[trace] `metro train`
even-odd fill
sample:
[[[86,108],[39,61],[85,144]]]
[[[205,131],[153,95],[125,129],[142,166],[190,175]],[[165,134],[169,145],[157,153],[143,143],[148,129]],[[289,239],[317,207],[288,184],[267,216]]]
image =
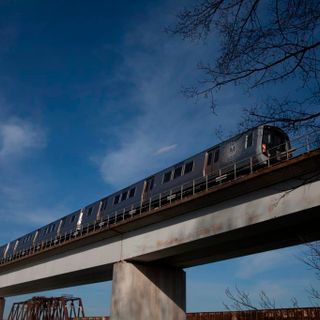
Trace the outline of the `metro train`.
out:
[[[52,244],[75,237],[79,231],[85,227],[89,228],[97,224],[101,226],[107,223],[114,223],[119,212],[123,213],[122,218],[131,217],[142,210],[148,203],[149,209],[162,205],[176,197],[183,186],[184,194],[196,187],[193,182],[199,178],[209,176],[218,177],[210,183],[217,183],[219,177],[223,177],[227,180],[229,175],[234,172],[234,164],[236,164],[238,173],[246,174],[249,167],[255,169],[268,163],[281,161],[284,154],[288,155],[290,148],[290,142],[288,136],[284,131],[277,127],[265,125],[261,125],[240,134],[159,172],[82,208],[4,245],[0,246],[0,262],[3,263],[36,251],[42,249],[44,244]]]

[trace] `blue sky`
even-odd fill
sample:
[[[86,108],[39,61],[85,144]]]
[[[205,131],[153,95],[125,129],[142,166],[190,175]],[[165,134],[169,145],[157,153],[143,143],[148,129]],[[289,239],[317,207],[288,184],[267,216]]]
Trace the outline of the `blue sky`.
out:
[[[42,225],[83,206],[171,164],[216,143],[215,129],[222,128],[228,133],[234,130],[241,116],[241,109],[258,100],[255,95],[245,96],[237,87],[223,91],[216,97],[219,104],[218,116],[212,114],[207,100],[188,100],[179,93],[182,87],[193,83],[198,75],[196,65],[198,61],[206,61],[208,52],[215,53],[215,41],[200,44],[187,42],[163,33],[164,27],[174,21],[174,15],[182,6],[180,1],[43,1],[1,0],[0,5],[0,216],[0,242],[5,243]],[[277,306],[289,306],[292,295],[296,297],[301,305],[309,305],[305,290],[314,282],[313,274],[297,259],[305,247],[296,247],[187,269],[187,311],[224,310],[223,302],[228,302],[224,294],[225,289],[236,285],[257,295],[258,290],[264,290],[277,301]],[[83,298],[88,315],[109,314],[111,283],[100,283],[93,285],[58,290],[45,293],[51,295],[70,293]],[[26,295],[8,299],[7,312],[13,301],[24,300]]]

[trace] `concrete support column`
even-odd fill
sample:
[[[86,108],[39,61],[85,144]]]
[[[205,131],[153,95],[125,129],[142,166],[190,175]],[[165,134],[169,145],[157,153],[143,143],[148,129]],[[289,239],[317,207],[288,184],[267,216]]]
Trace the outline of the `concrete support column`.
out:
[[[5,305],[5,298],[1,297],[0,298],[0,320],[3,320],[3,317]]]
[[[186,303],[186,288],[185,273],[182,269],[164,268],[125,262],[119,262],[114,264],[113,271],[112,297],[111,316],[111,320],[186,320],[186,315],[185,311]]]

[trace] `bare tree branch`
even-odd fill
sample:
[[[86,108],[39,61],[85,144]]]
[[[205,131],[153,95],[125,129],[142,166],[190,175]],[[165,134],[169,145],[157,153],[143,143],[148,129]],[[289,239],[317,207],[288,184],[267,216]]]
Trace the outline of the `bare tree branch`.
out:
[[[320,241],[310,243],[306,244],[306,245],[308,249],[304,256],[300,259],[307,267],[315,273],[316,278],[320,281]],[[308,296],[309,294],[309,299],[311,304],[316,307],[320,307],[320,290],[313,285],[308,289],[307,290]]]
[[[231,300],[232,304],[230,306],[226,304],[224,304],[227,310],[232,310],[230,309],[237,310],[242,310],[247,309],[254,310],[258,310],[258,309],[252,302],[250,298],[248,293],[243,290],[240,290],[236,285],[235,289],[235,293],[233,293],[228,287],[225,291],[227,298]]]
[[[188,97],[211,96],[211,109],[216,110],[216,103],[215,98],[217,91],[230,85],[240,85],[249,92],[265,86],[285,85],[289,98],[283,96],[283,92],[274,89],[272,95],[267,90],[266,95],[269,100],[271,95],[281,105],[287,105],[286,111],[281,108],[277,111],[274,105],[270,105],[267,101],[259,105],[259,111],[246,113],[246,116],[252,117],[254,122],[275,122],[296,131],[301,127],[311,125],[319,126],[320,116],[319,108],[320,102],[320,81],[318,76],[320,68],[319,60],[320,46],[320,2],[316,0],[207,0],[200,0],[191,8],[185,9],[178,14],[176,25],[167,29],[168,32],[182,36],[184,39],[199,40],[215,39],[220,39],[220,55],[214,61],[199,65],[199,69],[203,72],[204,77],[194,86],[183,91]]]

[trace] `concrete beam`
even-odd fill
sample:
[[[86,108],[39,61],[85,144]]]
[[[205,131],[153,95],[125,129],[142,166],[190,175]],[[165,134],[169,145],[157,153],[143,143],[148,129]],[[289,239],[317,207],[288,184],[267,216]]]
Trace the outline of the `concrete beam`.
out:
[[[5,307],[5,298],[1,297],[0,298],[0,320],[3,320],[3,316]]]
[[[186,303],[186,286],[185,273],[182,269],[168,268],[163,268],[154,266],[131,263],[122,261],[114,264],[112,291],[112,297],[111,320],[186,320],[186,315],[185,311]]]

